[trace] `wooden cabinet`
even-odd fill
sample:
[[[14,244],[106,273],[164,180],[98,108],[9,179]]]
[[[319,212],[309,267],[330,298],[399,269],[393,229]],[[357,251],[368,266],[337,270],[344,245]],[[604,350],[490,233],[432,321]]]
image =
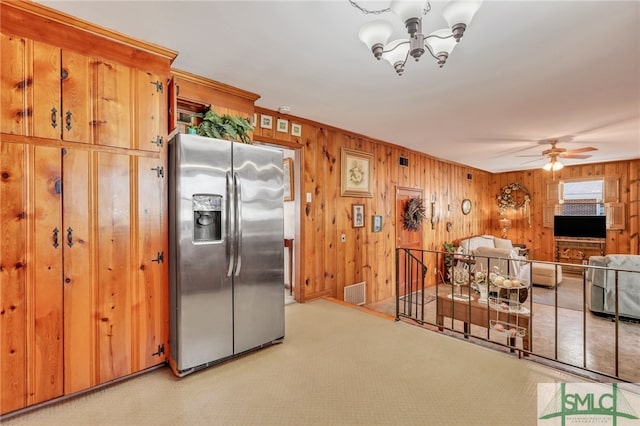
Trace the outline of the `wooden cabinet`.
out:
[[[44,43],[9,34],[1,34],[3,64],[2,75],[3,109],[0,118],[0,128],[3,133],[23,135],[52,139],[81,142],[91,142],[90,122],[92,114],[90,102],[91,82],[91,61],[88,57]]]
[[[7,412],[63,395],[62,341],[63,337],[62,253],[61,198],[59,193],[60,183],[60,149],[45,147],[2,143],[0,156],[1,182],[0,191],[2,201],[0,209],[0,225],[3,238],[0,247],[1,269],[0,329],[2,333],[0,360],[2,378],[0,382],[1,412]]]
[[[168,101],[166,87],[175,52],[134,40],[54,12],[35,2],[0,2],[0,84],[1,88],[0,119],[0,277],[2,281],[0,305],[0,415],[35,404],[81,391],[166,362],[168,349],[168,293],[167,186],[166,182]]]
[[[113,147],[159,152],[165,142],[166,132],[162,132],[163,114],[167,100],[165,93],[166,82],[157,73],[135,69],[119,63],[77,53],[70,49],[64,49],[45,43],[2,33],[1,45],[3,53],[2,85],[3,97],[3,106],[0,118],[1,132],[59,140],[94,144]]]
[[[555,238],[555,261],[563,263],[571,263],[584,265],[588,263],[589,257],[595,255],[600,256],[604,256],[605,252],[606,239],[602,238]],[[572,268],[578,272],[582,272],[583,268]]]
[[[2,298],[0,307],[2,386],[1,411],[6,412],[92,387],[163,362],[167,359],[164,347],[168,340],[165,246],[165,180],[157,159],[86,150],[3,143],[1,160],[2,176],[2,233],[14,237],[4,239],[1,246],[2,270]]]

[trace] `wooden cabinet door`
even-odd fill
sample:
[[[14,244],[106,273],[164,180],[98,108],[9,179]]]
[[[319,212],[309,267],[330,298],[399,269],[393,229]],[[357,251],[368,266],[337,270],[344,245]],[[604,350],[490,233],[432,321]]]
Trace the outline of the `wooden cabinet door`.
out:
[[[28,112],[27,99],[27,88],[32,83],[27,71],[26,56],[27,42],[25,38],[0,33],[0,52],[2,52],[2,59],[0,63],[0,132],[21,135],[27,135]]]
[[[69,141],[91,143],[93,139],[91,126],[92,118],[91,86],[94,76],[92,75],[91,58],[69,50],[63,50],[61,57],[62,63],[60,73],[62,100],[61,111],[63,140]]]
[[[162,363],[167,359],[168,343],[168,268],[167,233],[163,231],[168,228],[167,224],[166,177],[157,171],[162,165],[158,159],[138,157],[138,177],[137,233],[138,255],[137,268],[137,291],[134,296],[133,309],[137,316],[138,331],[134,340],[135,350],[138,354],[137,359],[137,369],[141,370]]]
[[[95,279],[97,283],[97,326],[96,349],[98,356],[98,383],[103,383],[132,373],[131,350],[132,343],[131,306],[132,261],[131,202],[131,179],[130,172],[132,159],[126,155],[106,153],[96,153],[96,166],[95,175],[96,183],[94,220],[98,254],[95,259],[96,264]]]
[[[88,151],[76,149],[65,149],[63,155],[63,211],[64,251],[64,346],[64,385],[65,395],[87,389],[96,384],[96,338],[95,333],[97,312],[96,307],[95,271],[96,267],[95,259],[98,253],[95,241],[96,236],[94,232],[95,220],[94,216],[95,200],[92,194],[92,189],[95,183],[95,155]]]
[[[62,255],[60,176],[60,150],[56,148],[3,143],[1,147],[1,202],[1,233],[12,238],[3,238],[0,247],[2,267],[0,273],[2,279],[0,307],[0,330],[2,334],[0,361],[2,376],[0,388],[0,412],[4,413],[54,398],[63,394]]]
[[[92,121],[95,141],[98,145],[126,148],[132,148],[132,106],[132,70],[128,66],[98,59],[94,61],[95,87],[93,99],[94,103],[94,120]]]
[[[33,41],[33,82],[32,86],[33,106],[33,134],[38,137],[90,143],[90,118],[91,114],[90,101],[90,58],[70,51],[63,51],[59,48],[45,43]]]
[[[166,105],[166,97],[165,92],[166,84],[157,74],[136,70],[136,113],[138,128],[138,132],[136,144],[137,149],[156,152],[160,152],[161,148],[166,142],[166,121],[162,120],[163,116],[162,107]]]

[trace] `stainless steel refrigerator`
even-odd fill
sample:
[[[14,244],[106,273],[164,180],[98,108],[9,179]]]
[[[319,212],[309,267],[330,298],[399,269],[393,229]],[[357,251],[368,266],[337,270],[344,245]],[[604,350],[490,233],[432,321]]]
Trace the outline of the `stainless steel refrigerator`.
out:
[[[180,134],[169,143],[170,245],[170,350],[172,368],[177,375],[181,376],[245,352],[282,340],[284,336],[283,185],[283,159],[281,151],[266,147],[237,143],[192,135]]]

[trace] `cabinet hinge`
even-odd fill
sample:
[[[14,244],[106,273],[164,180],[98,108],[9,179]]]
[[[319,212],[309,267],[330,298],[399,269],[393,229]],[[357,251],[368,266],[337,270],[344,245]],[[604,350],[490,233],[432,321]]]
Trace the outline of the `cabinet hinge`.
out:
[[[164,262],[164,252],[158,252],[156,258],[151,260],[152,262],[156,262],[159,264]]]
[[[158,147],[162,147],[163,145],[163,137],[161,136],[157,136],[156,139],[151,141],[152,144],[156,144]]]
[[[158,344],[157,352],[153,353],[152,352],[152,356],[160,356],[165,353],[165,345],[163,344],[159,345]]]
[[[162,177],[163,179],[164,175],[164,167],[162,166],[158,166],[160,167],[152,168],[151,169],[152,171],[156,171],[157,175],[158,178]]]
[[[156,87],[157,92],[163,93],[163,83],[159,81],[154,81],[156,82],[149,82]]]

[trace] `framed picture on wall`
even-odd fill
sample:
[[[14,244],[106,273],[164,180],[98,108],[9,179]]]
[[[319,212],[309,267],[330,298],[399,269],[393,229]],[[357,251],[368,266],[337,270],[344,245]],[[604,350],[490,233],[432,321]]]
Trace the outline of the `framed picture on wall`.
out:
[[[381,232],[382,230],[382,216],[380,215],[373,215],[372,218],[372,232]]]
[[[357,228],[364,227],[365,216],[364,213],[364,204],[353,204],[352,207],[352,227]]]
[[[358,151],[347,148],[342,148],[341,155],[341,196],[366,197],[372,197],[372,172],[373,168],[372,161],[372,154]]]
[[[260,127],[263,128],[268,129],[272,129],[272,116],[266,115],[261,115]]]
[[[294,185],[293,166],[293,162],[292,158],[284,158],[283,167],[284,175],[283,179],[284,189],[284,201],[294,201]]]
[[[300,137],[302,132],[302,125],[300,124],[291,123],[291,135],[293,136]]]
[[[281,119],[277,119],[277,125],[276,130],[279,132],[287,133],[288,131],[288,120]]]

